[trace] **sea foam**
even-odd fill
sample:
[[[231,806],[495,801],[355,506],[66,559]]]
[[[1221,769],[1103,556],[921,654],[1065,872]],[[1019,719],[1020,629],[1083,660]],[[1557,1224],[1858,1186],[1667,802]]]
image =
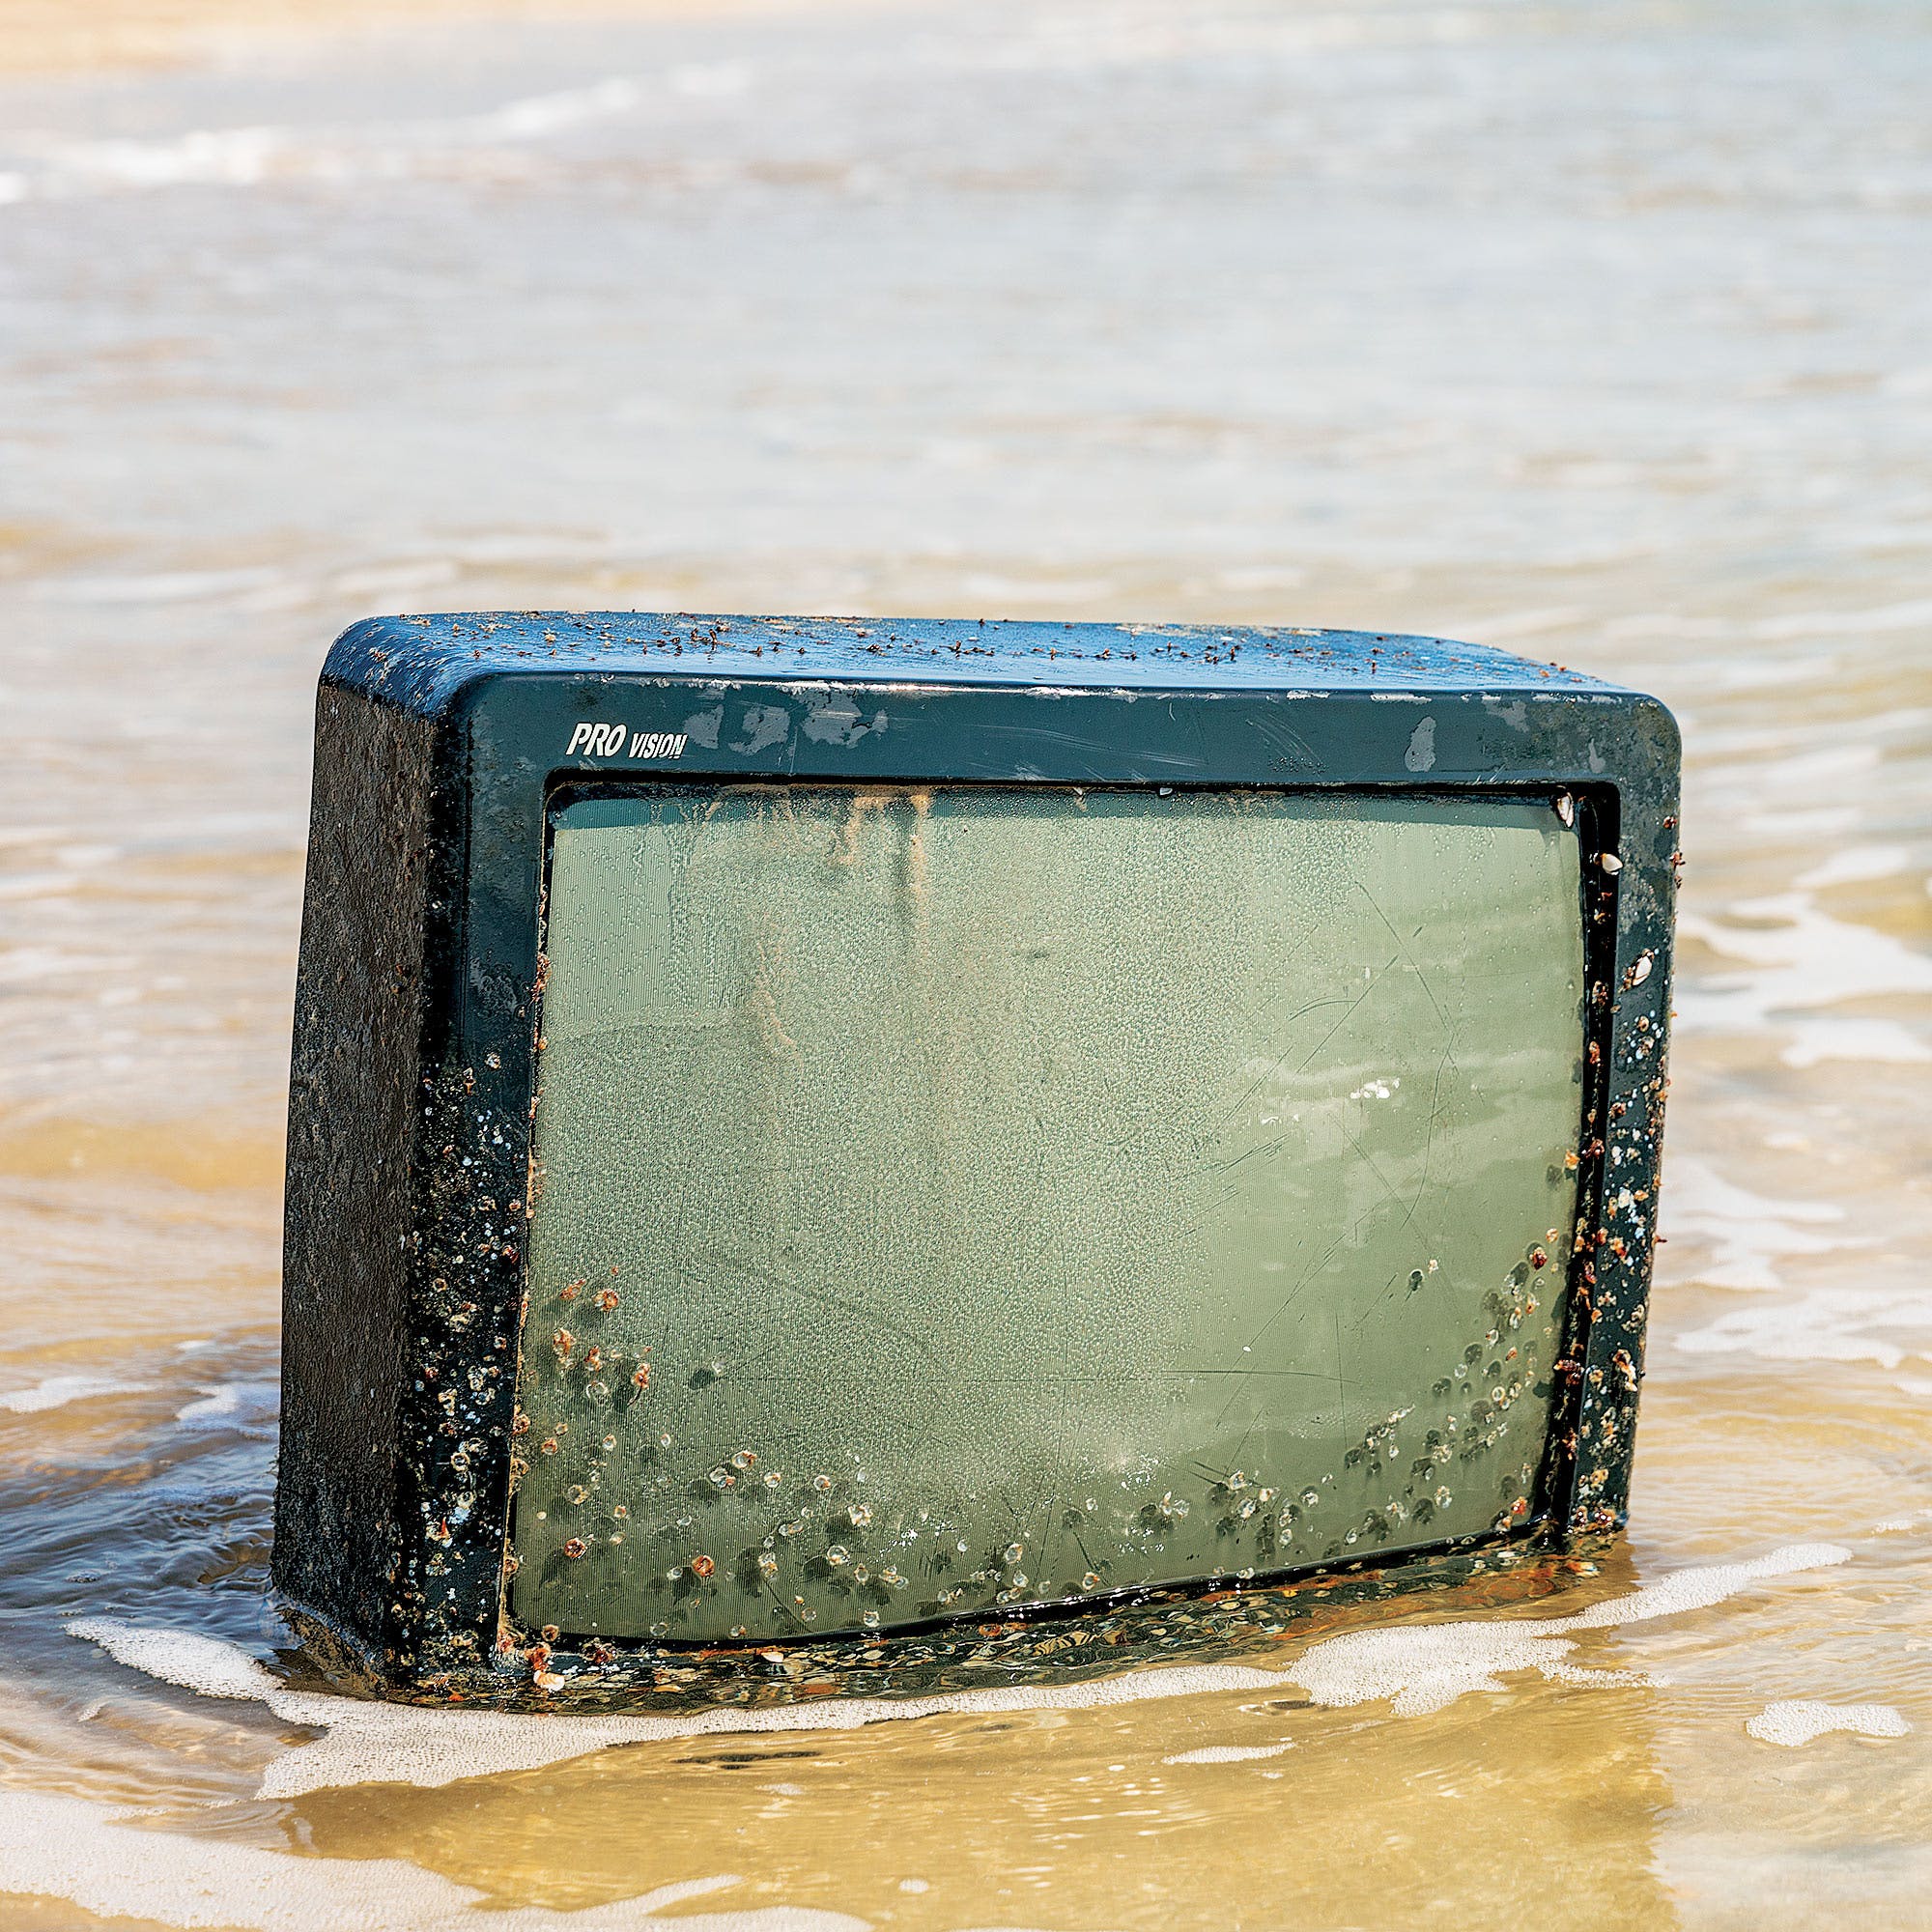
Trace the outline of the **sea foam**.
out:
[[[1605,1687],[1655,1682],[1641,1671],[1583,1669],[1568,1662],[1575,1633],[1626,1626],[1710,1607],[1763,1580],[1849,1561],[1851,1552],[1838,1545],[1789,1545],[1749,1562],[1687,1569],[1568,1616],[1537,1619],[1490,1619],[1365,1630],[1319,1641],[1286,1671],[1317,1703],[1338,1708],[1387,1697],[1399,1716],[1432,1713],[1473,1691],[1500,1691],[1502,1672],[1532,1669],[1561,1684]]]
[[[185,1405],[177,1411],[176,1422],[190,1426],[233,1426],[242,1430],[275,1420],[279,1405],[279,1383],[272,1381],[232,1381],[213,1385],[200,1385],[200,1399]]]
[[[18,1413],[42,1412],[99,1396],[145,1392],[152,1385],[83,1375],[51,1377],[32,1387],[0,1394],[0,1408]]]
[[[1701,942],[1741,970],[1699,976],[1675,989],[1680,1030],[1694,1033],[1786,1034],[1780,1058],[1800,1069],[1827,1060],[1867,1060],[1910,1065],[1932,1061],[1932,1046],[1900,1022],[1881,1018],[1821,1013],[1819,1009],[1850,1002],[1932,992],[1932,958],[1875,927],[1835,920],[1818,909],[1810,892],[1796,891],[1741,901],[1729,908],[1739,924],[1684,911],[1677,920],[1681,936]]]
[[[1830,1733],[1843,1731],[1872,1738],[1895,1738],[1907,1735],[1912,1727],[1895,1708],[1884,1705],[1835,1706],[1819,1701],[1776,1701],[1747,1721],[1746,1730],[1758,1741],[1787,1747],[1801,1747]]]
[[[492,1907],[482,1916],[485,1894],[407,1861],[309,1857],[123,1823],[111,1806],[77,1798],[0,1788],[0,1890],[64,1899],[91,1913],[187,1928],[244,1928],[250,1932],[867,1932],[867,1922],[841,1913],[787,1907],[662,1917],[662,1909],[740,1884],[738,1877],[724,1874],[668,1885],[628,1900],[563,1913],[549,1907]]]
[[[1285,1753],[1294,1747],[1291,1740],[1264,1746],[1243,1746],[1226,1745],[1206,1747],[1163,1758],[1166,1765],[1233,1763],[1266,1759]]]
[[[1786,1197],[1771,1199],[1730,1182],[1705,1162],[1687,1156],[1669,1160],[1661,1205],[1660,1227],[1672,1242],[1692,1242],[1709,1249],[1709,1259],[1695,1269],[1694,1278],[1716,1287],[1753,1291],[1782,1287],[1777,1265],[1784,1257],[1819,1255],[1849,1247],[1870,1245],[1869,1238],[1835,1231],[1847,1220],[1846,1210],[1836,1205]]]
[[[208,1696],[260,1700],[283,1721],[323,1731],[316,1742],[283,1751],[266,1767],[258,1795],[288,1799],[320,1789],[388,1781],[434,1788],[471,1776],[535,1769],[616,1745],[666,1744],[701,1736],[850,1732],[876,1723],[942,1716],[1105,1708],[1177,1697],[1302,1687],[1315,1704],[1339,1708],[1388,1697],[1398,1716],[1425,1715],[1473,1691],[1503,1691],[1502,1672],[1534,1669],[1552,1682],[1592,1687],[1650,1682],[1638,1672],[1580,1669],[1567,1661],[1574,1634],[1658,1619],[1712,1606],[1761,1581],[1844,1562],[1851,1552],[1833,1545],[1795,1545],[1747,1562],[1688,1569],[1568,1616],[1526,1620],[1488,1618],[1367,1630],[1320,1640],[1280,1670],[1230,1664],[1169,1665],[1074,1685],[1000,1687],[897,1699],[832,1698],[793,1706],[719,1708],[689,1715],[529,1713],[421,1707],[290,1690],[239,1646],[194,1633],[158,1630],[115,1619],[82,1618],[67,1628],[128,1666]]]

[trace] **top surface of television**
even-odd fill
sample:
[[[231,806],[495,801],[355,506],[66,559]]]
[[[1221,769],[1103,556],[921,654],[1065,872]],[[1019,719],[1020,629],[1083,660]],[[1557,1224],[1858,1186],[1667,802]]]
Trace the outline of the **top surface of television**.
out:
[[[819,1637],[1570,1532],[1621,1520],[1639,1365],[1662,1086],[1677,757],[1675,729],[1654,699],[1486,649],[1402,638],[1282,630],[544,615],[382,619],[344,635],[325,670],[293,1088],[279,1582],[402,1688],[540,1663],[610,1677],[665,1645]]]

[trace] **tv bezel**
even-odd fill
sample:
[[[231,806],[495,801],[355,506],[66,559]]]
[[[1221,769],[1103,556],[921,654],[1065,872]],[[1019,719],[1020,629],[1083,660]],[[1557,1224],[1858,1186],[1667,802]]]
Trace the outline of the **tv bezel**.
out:
[[[274,1560],[275,1584],[304,1630],[396,1694],[475,1696],[561,1662],[570,1642],[509,1625],[504,1573],[550,821],[559,798],[672,783],[1009,784],[1570,797],[1581,839],[1590,1082],[1579,1096],[1578,1216],[1590,1238],[1570,1260],[1567,1323],[1536,1510],[1506,1541],[1520,1550],[1562,1549],[1625,1521],[1648,1300],[1667,1050],[1679,750],[1675,724],[1654,697],[1478,648],[1392,636],[1210,629],[536,614],[378,618],[343,634],[324,669],[292,1083],[285,1261],[284,1430]],[[611,1682],[710,1644],[600,1638],[595,1673]],[[582,724],[624,725],[623,751],[598,757],[566,752]],[[1431,1550],[1271,1571],[1249,1588],[1309,1572],[1411,1564]],[[680,757],[631,758],[630,744],[680,737]]]

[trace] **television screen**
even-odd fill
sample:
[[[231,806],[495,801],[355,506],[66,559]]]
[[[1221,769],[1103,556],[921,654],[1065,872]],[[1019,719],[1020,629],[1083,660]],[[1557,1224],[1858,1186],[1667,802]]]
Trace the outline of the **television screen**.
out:
[[[653,788],[566,802],[552,818],[525,1322],[519,1370],[511,1604],[517,1622],[596,1636],[706,1638],[816,1634],[1416,1548],[1520,1523],[1538,1487],[1575,1213],[1585,992],[1578,838],[1549,800],[1217,789],[747,784]]]

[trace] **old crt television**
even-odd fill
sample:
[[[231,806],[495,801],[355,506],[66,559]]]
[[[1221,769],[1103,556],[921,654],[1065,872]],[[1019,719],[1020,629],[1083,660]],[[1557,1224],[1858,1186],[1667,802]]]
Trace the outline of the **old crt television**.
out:
[[[623,1672],[694,1650],[870,1642],[956,1621],[1064,1615],[1151,1590],[1232,1591],[1291,1576],[1572,1539],[1623,1520],[1643,1347],[1665,1066],[1679,741],[1654,698],[1491,650],[1400,636],[1154,626],[480,613],[365,621],[336,642],[322,677],[289,1112],[283,1430],[273,1569],[285,1601],[401,1694]]]

